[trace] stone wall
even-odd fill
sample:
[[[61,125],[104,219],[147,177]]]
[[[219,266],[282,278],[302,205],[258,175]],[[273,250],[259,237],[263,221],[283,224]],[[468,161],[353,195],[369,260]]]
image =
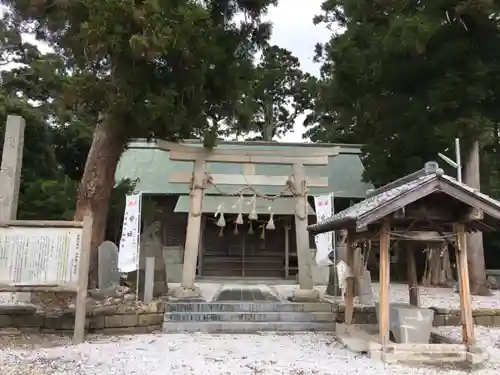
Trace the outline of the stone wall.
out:
[[[164,301],[157,301],[147,305],[135,306],[128,305],[102,306],[94,309],[88,313],[86,323],[86,330],[90,333],[117,334],[146,333],[160,330],[164,317]],[[30,333],[64,333],[73,331],[74,321],[74,311],[70,310],[54,313],[45,313],[4,306],[0,310],[0,330],[17,330]],[[454,309],[435,308],[434,326],[457,326],[460,324],[459,309]],[[473,311],[474,323],[481,326],[500,326],[500,309],[481,309]],[[353,324],[376,324],[376,316],[375,307],[355,307]],[[339,306],[338,322],[344,320],[344,306]]]
[[[491,270],[486,270],[487,279],[490,285],[491,290],[492,289],[496,289],[496,290],[500,289],[500,270],[493,270],[489,269]]]
[[[146,305],[136,306],[124,305],[108,306],[104,306],[94,309],[87,314],[86,325],[87,332],[92,333],[124,334],[131,333],[144,333],[153,332],[159,330],[163,321],[164,309],[164,301],[158,301]],[[69,332],[73,330],[74,322],[74,310],[63,311],[56,313],[44,313],[34,310],[32,311],[11,306],[4,306],[0,308],[0,331],[6,329],[16,329],[22,332],[37,333],[58,333]]]
[[[431,308],[435,311],[434,322],[433,326],[460,326],[460,309],[438,308]],[[493,326],[500,327],[500,309],[478,309],[473,311],[474,324],[481,326]],[[354,311],[353,320],[353,324],[376,324],[377,320],[375,306],[365,307],[356,306]],[[337,321],[342,322],[344,319],[344,306],[340,305],[337,317]]]

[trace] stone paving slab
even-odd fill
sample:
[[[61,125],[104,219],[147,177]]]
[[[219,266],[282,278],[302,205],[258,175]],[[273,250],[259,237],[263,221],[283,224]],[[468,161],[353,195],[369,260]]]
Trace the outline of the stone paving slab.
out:
[[[258,288],[253,289],[243,288],[232,288],[222,290],[215,298],[216,303],[217,302],[242,301],[248,302],[261,301],[275,302],[280,301],[276,296],[267,291],[262,290]]]
[[[168,321],[163,324],[162,329],[163,333],[201,332],[204,333],[245,333],[268,332],[299,332],[310,331],[308,332],[320,331],[333,332],[335,325],[333,322],[259,322],[252,321],[216,322],[170,322]]]

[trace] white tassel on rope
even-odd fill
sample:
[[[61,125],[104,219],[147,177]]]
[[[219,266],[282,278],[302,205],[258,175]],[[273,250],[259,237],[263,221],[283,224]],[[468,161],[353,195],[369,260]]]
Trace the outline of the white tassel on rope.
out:
[[[240,194],[240,196],[237,202],[233,207],[234,208],[238,207],[238,214],[235,222],[237,225],[241,225],[244,224],[243,215],[242,216],[243,207],[243,203],[244,199],[242,194]]]
[[[272,208],[273,207],[269,206],[268,210],[270,213],[270,218],[265,228],[267,230],[275,230],[274,218],[274,213],[272,212]]]
[[[250,219],[248,220],[252,220],[254,221],[258,220],[258,215],[256,211],[256,202],[257,198],[255,194],[254,194],[251,201],[252,207],[248,218]]]
[[[216,213],[215,211],[214,217],[217,218],[218,216],[218,219],[216,223],[217,226],[222,228],[226,226],[226,223],[223,212],[222,211],[223,206],[221,203],[217,208]]]
[[[240,212],[237,217],[235,223],[236,221],[236,224],[240,225],[244,224],[244,222],[243,217],[241,212]]]

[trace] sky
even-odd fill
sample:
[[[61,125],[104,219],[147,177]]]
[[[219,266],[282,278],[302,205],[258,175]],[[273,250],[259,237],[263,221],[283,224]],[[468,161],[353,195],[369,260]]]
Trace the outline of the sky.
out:
[[[273,31],[270,42],[283,48],[290,50],[300,61],[302,70],[318,76],[320,65],[313,62],[314,50],[316,43],[321,42],[325,42],[331,37],[331,31],[324,26],[319,25],[315,26],[312,21],[314,16],[320,13],[321,5],[324,0],[279,0],[279,5],[270,9],[264,19],[273,22]],[[287,134],[279,140],[283,142],[304,142],[302,135],[305,130],[302,124],[304,116],[299,116],[294,127],[294,131]],[[41,51],[49,51],[47,46],[37,43]],[[33,42],[33,37],[29,35],[23,35],[28,41]],[[0,16],[3,13],[0,5]]]
[[[315,75],[319,75],[319,64],[313,63],[314,49],[316,43],[328,41],[331,36],[331,31],[324,26],[319,25],[315,26],[312,20],[315,15],[320,14],[321,6],[324,0],[279,0],[279,6],[271,8],[265,19],[273,22],[273,33],[271,37],[271,43],[290,50],[300,61],[302,70]],[[287,134],[279,140],[283,142],[303,142],[302,135],[305,130],[302,124],[304,116],[300,116],[297,120],[294,127],[294,131]]]

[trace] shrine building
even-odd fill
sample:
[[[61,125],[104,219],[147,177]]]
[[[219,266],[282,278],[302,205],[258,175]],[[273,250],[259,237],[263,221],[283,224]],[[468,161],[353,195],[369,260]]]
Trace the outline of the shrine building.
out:
[[[360,145],[289,143],[255,141],[249,142],[221,141],[213,151],[207,152],[198,141],[185,141],[181,143],[136,140],[132,142],[122,156],[116,172],[116,180],[126,179],[137,180],[136,190],[154,201],[157,208],[155,234],[147,233],[148,247],[156,240],[155,252],[161,251],[169,282],[182,282],[185,289],[191,288],[195,280],[215,278],[241,279],[246,278],[289,280],[299,279],[301,288],[311,289],[311,277],[317,283],[326,281],[324,267],[321,276],[314,260],[315,245],[313,236],[307,232],[307,225],[315,223],[314,195],[334,193],[334,210],[339,211],[364,198],[370,185],[362,181],[363,166],[360,157]],[[297,275],[300,267],[303,277]],[[141,254],[151,250],[141,249]]]

